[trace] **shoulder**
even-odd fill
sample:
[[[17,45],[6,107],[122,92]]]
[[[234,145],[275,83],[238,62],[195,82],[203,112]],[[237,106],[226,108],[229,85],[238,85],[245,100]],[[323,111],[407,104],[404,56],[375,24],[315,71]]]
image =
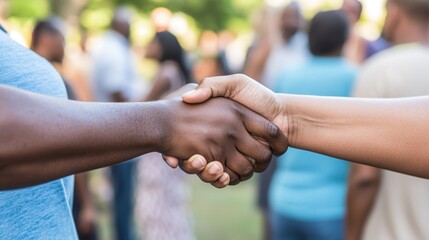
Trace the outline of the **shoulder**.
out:
[[[0,64],[0,83],[36,93],[63,98],[67,98],[67,96],[63,81],[60,75],[50,63],[30,50],[20,45],[9,38],[6,34],[0,33],[0,51],[2,54],[2,64]]]

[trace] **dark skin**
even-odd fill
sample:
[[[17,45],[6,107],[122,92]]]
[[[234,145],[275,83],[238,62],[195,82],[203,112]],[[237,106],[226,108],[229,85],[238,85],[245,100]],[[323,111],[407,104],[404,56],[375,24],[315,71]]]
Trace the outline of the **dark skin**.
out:
[[[283,11],[281,16],[280,29],[282,36],[283,40],[287,42],[294,34],[298,32],[302,24],[302,19],[298,8],[299,7],[294,4],[292,4],[287,7]]]
[[[250,177],[254,171],[261,171],[266,167],[271,157],[270,147],[252,138],[262,139],[270,145],[275,153],[283,153],[286,149],[286,139],[275,125],[255,113],[232,101],[225,99],[215,99],[201,105],[188,105],[178,100],[172,100],[147,103],[87,103],[63,100],[30,93],[0,85],[0,124],[2,131],[0,131],[0,189],[4,190],[34,185],[69,175],[115,164],[149,152],[155,151],[182,159],[187,159],[196,154],[200,154],[210,162],[217,160],[226,166],[225,171],[231,174],[231,183],[237,183]],[[200,166],[193,165],[195,172],[202,171],[200,177],[207,182],[214,182],[223,175],[219,171],[223,166],[216,163],[214,172],[205,169],[204,161],[200,161]]]

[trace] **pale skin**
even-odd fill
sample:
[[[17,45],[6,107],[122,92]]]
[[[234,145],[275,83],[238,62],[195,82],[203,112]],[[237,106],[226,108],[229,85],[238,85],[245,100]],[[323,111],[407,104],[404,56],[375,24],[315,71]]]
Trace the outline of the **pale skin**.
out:
[[[178,100],[170,100],[147,103],[88,103],[65,100],[43,96],[0,85],[0,190],[12,189],[34,185],[69,175],[119,163],[146,153],[155,151],[182,159],[186,159],[199,152],[200,156],[195,157],[186,166],[193,166],[189,173],[199,173],[201,179],[214,185],[240,182],[251,177],[254,171],[261,171],[266,168],[271,158],[270,146],[277,154],[286,151],[285,138],[274,124],[253,112],[234,102],[224,99],[216,99],[200,105],[188,105]]]
[[[346,240],[358,240],[362,238],[367,220],[377,199],[380,187],[383,180],[382,172],[380,169],[369,166],[358,164],[352,164],[350,172],[348,186],[346,220]],[[388,0],[386,6],[387,13],[383,30],[384,35],[389,41],[395,45],[400,44],[418,43],[424,45],[429,43],[429,30],[428,22],[424,19],[416,18],[416,15],[407,11],[402,6],[397,4],[394,1]],[[371,94],[370,97],[383,97],[384,88],[379,88],[380,94],[376,91]],[[406,62],[403,64],[414,64],[411,62]],[[413,84],[413,79],[410,80],[409,84]],[[396,76],[392,73],[387,76]],[[374,85],[377,84],[375,80]]]
[[[429,113],[427,109],[429,105],[429,97],[422,97],[399,99],[357,99],[291,95],[274,93],[247,76],[239,74],[229,76],[209,78],[204,80],[195,90],[182,96],[184,101],[191,104],[204,102],[210,98],[221,97],[227,97],[249,108],[275,123],[287,137],[289,146],[320,153],[354,162],[425,178],[429,178],[429,149],[427,145],[429,138]],[[167,163],[174,168],[179,162],[173,158],[166,157]]]

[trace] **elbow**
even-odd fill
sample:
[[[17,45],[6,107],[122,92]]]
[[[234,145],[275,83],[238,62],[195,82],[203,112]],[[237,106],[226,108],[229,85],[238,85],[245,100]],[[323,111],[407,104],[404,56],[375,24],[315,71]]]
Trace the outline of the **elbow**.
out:
[[[365,189],[372,188],[378,186],[381,180],[380,170],[373,168],[375,169],[371,169],[371,171],[364,171],[356,173],[352,173],[350,179],[350,186],[359,189]]]
[[[380,179],[378,176],[363,176],[361,177],[360,177],[356,180],[354,185],[358,188],[363,189],[364,189],[379,185]]]

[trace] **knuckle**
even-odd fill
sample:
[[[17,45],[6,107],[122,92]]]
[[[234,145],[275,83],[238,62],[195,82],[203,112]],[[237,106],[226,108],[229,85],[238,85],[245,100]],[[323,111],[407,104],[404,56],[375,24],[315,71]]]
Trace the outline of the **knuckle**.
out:
[[[212,183],[213,181],[212,176],[211,178],[210,174],[206,175],[203,173],[201,174],[197,174],[201,181],[205,182],[206,183]]]
[[[247,76],[246,75],[241,73],[236,73],[238,74],[234,74],[233,77],[235,79],[239,80],[243,80],[247,78]]]
[[[272,154],[271,151],[268,150],[264,148],[261,151],[261,159],[260,163],[266,163],[270,162],[272,158]]]
[[[179,164],[180,169],[186,173],[189,174],[195,174],[192,172],[193,171],[189,169],[187,165],[186,167],[184,164]]]
[[[236,134],[234,129],[230,128],[226,130],[225,134],[228,139],[236,139]]]
[[[240,176],[244,177],[243,176],[251,175],[254,171],[254,170],[253,166],[249,165],[247,166],[242,168],[242,170],[240,172]]]

